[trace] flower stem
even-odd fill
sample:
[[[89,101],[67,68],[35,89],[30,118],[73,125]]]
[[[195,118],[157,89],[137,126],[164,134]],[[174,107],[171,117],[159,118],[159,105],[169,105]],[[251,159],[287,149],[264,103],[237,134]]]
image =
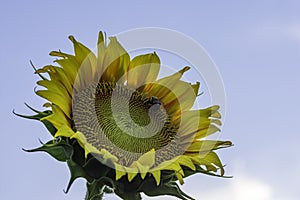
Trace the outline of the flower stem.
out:
[[[93,196],[90,196],[88,192],[87,193],[85,197],[85,200],[102,200],[103,198],[103,193]]]
[[[96,183],[98,182],[93,182],[95,183],[87,183],[87,192],[85,198],[85,200],[101,200],[103,199],[104,191],[103,191],[105,187],[104,185],[100,185]]]

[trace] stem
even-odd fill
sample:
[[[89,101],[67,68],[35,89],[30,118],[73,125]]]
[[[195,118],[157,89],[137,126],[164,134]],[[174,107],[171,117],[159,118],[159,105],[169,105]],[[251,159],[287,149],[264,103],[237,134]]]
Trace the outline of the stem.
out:
[[[127,192],[123,193],[115,193],[124,200],[142,200],[140,193],[138,192],[136,193]]]
[[[88,191],[85,198],[85,200],[102,200],[103,198],[103,194],[104,193],[100,194],[93,196],[90,197],[88,193]]]
[[[85,200],[102,200],[103,198],[103,193],[93,196],[90,196],[88,192],[87,193],[85,197]]]
[[[87,192],[85,198],[85,200],[101,200],[103,199],[104,191],[103,191],[105,186],[103,185],[96,184],[98,183],[96,182],[92,183],[87,183]]]

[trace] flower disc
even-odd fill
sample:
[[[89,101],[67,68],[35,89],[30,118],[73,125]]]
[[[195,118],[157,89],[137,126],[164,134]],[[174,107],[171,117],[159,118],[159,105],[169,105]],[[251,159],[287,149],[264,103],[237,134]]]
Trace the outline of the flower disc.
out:
[[[100,83],[96,84],[92,84],[88,87],[74,94],[73,101],[73,112],[74,128],[85,136],[87,142],[100,151],[104,148],[118,159],[117,163],[123,166],[129,166],[140,157],[153,149],[156,151],[155,162],[155,166],[166,160],[170,160],[175,157],[182,154],[183,152],[176,142],[176,135],[177,129],[173,126],[169,117],[160,101],[154,97],[148,98],[145,94],[122,85],[111,83]]]

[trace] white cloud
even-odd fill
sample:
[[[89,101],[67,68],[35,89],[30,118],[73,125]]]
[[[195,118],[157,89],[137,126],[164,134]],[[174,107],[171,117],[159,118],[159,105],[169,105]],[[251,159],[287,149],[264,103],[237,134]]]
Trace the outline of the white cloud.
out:
[[[292,24],[288,26],[286,32],[288,36],[300,43],[300,24]]]
[[[291,22],[273,21],[264,21],[257,24],[253,28],[254,34],[255,34],[261,37],[262,36],[266,38],[275,40],[282,39],[288,39],[298,42],[296,43],[300,43],[300,22]]]
[[[274,192],[270,184],[265,181],[258,178],[255,178],[244,173],[239,171],[234,172],[234,178],[229,180],[225,183],[216,185],[209,183],[204,186],[202,182],[200,186],[196,179],[187,180],[187,185],[191,186],[184,187],[183,190],[184,192],[198,200],[259,200],[275,200],[274,196]],[[153,199],[162,200],[173,200],[178,199],[168,196],[163,197],[157,197],[155,198],[145,197],[142,199],[149,200],[155,200]]]
[[[192,195],[197,198],[195,199],[212,200],[275,200],[272,196],[272,190],[271,186],[264,182],[264,181],[240,174],[236,174],[234,179],[230,182],[230,184],[224,187],[216,188],[212,188],[211,191],[208,191],[204,194],[196,194]]]
[[[239,199],[248,200],[269,200],[273,199],[272,196],[272,191],[271,187],[267,184],[260,180],[244,176],[239,176],[241,177],[237,177],[237,179],[230,187],[230,189],[232,193],[234,198],[232,199],[241,200]]]

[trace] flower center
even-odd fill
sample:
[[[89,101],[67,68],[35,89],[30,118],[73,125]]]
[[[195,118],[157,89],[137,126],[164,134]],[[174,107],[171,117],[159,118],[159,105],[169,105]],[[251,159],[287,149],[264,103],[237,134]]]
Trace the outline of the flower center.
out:
[[[143,154],[154,148],[156,151],[156,160],[157,164],[165,160],[168,160],[181,153],[176,142],[175,143],[177,130],[172,124],[169,117],[160,101],[154,97],[149,98],[144,94],[129,88],[127,86],[110,83],[100,83],[91,85],[85,89],[75,93],[73,99],[73,111],[74,129],[81,132],[85,135],[87,142],[91,144],[99,150],[105,149],[118,158],[118,163],[128,167],[132,162],[136,160]]]

